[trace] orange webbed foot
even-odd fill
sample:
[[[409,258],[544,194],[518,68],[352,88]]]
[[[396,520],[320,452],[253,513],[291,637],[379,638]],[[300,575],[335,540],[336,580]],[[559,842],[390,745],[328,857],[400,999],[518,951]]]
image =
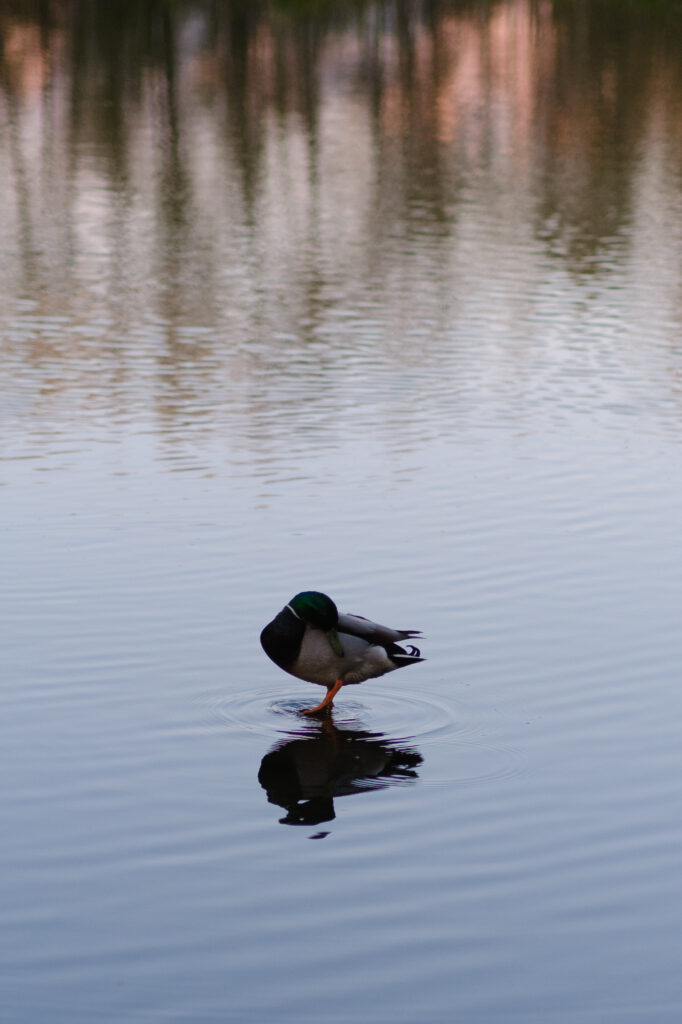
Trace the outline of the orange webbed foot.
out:
[[[343,684],[343,680],[337,680],[334,684],[328,691],[325,697],[321,703],[315,707],[310,709],[304,709],[302,713],[308,715],[312,715],[324,711],[325,712],[333,706],[333,699],[341,688]]]

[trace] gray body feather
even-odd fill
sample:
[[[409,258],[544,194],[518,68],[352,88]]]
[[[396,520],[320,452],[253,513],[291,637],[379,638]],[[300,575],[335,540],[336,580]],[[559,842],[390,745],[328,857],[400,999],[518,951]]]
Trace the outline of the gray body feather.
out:
[[[418,631],[393,629],[352,614],[339,614],[338,635],[344,654],[343,659],[334,653],[325,633],[306,624],[305,630],[298,657],[289,669],[290,673],[304,680],[330,687],[339,679],[343,680],[344,685],[357,684],[367,679],[377,677],[410,663],[424,660],[417,654],[413,655],[396,646],[397,641],[420,635]]]

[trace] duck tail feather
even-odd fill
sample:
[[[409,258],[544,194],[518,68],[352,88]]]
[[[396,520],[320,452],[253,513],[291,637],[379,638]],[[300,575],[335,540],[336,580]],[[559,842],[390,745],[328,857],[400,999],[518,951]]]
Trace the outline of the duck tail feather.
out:
[[[421,654],[419,648],[413,645],[408,645],[406,650],[395,644],[389,652],[392,661],[399,667],[403,667],[408,665],[426,660]]]

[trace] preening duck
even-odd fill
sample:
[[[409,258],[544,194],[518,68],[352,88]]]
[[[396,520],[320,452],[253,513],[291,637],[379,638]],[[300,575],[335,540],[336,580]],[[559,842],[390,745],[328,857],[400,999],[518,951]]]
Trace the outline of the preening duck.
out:
[[[279,667],[300,679],[325,686],[328,692],[319,705],[304,712],[310,714],[332,707],[334,698],[343,685],[359,684],[365,680],[423,660],[417,647],[409,644],[405,650],[397,642],[422,635],[419,631],[392,629],[355,614],[340,614],[333,600],[321,592],[307,591],[296,595],[262,631],[260,638],[264,651]]]

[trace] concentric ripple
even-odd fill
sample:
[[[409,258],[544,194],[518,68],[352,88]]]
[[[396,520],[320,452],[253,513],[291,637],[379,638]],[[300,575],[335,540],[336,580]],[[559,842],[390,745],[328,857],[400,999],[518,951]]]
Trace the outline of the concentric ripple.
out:
[[[426,746],[430,751],[420,772],[421,781],[429,785],[463,785],[499,780],[519,774],[524,769],[519,751],[491,742],[485,735],[480,709],[475,711],[465,702],[445,701],[427,693],[406,693],[376,685],[355,696],[355,689],[335,702],[332,717],[333,725],[343,730],[362,730],[396,744],[412,743],[423,751]],[[317,691],[307,690],[299,696],[282,696],[281,689],[272,688],[238,693],[205,700],[211,725],[275,738],[285,736],[312,737],[320,731],[320,720],[302,714],[316,701]]]
[[[467,739],[458,739],[455,743],[447,744],[447,749],[439,750],[441,743],[435,744],[431,747],[426,771],[421,781],[431,786],[464,786],[501,781],[523,774],[526,765],[520,750],[499,744]]]
[[[468,731],[465,719],[460,720],[454,707],[429,694],[406,694],[383,688],[375,687],[360,699],[345,695],[335,703],[332,714],[334,726],[345,728],[360,728],[379,732],[384,735],[407,740],[430,738],[441,739]],[[298,697],[281,697],[281,690],[263,690],[225,696],[209,704],[212,718],[222,723],[267,736],[315,731],[319,728],[319,720],[307,718],[302,712],[313,705],[317,697],[317,691]]]

